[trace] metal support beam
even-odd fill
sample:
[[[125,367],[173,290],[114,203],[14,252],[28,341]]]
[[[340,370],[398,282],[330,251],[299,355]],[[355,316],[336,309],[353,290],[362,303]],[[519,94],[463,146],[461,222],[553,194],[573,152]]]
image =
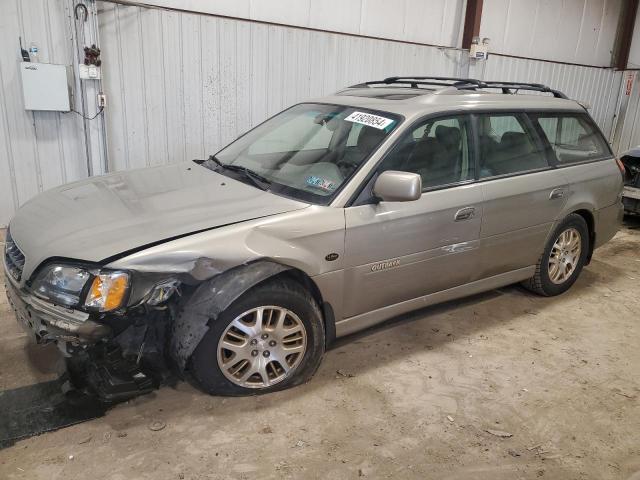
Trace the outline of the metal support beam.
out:
[[[65,0],[65,11],[70,27],[74,52],[73,59],[73,67],[75,72],[74,109],[82,115],[87,159],[87,173],[89,177],[103,174],[109,171],[106,137],[106,112],[98,114],[97,94],[103,92],[103,85],[102,80],[80,80],[78,65],[84,61],[84,47],[94,44],[100,46],[99,35],[98,8],[95,0]],[[79,4],[85,8],[78,8]]]
[[[612,56],[612,66],[618,70],[623,70],[627,68],[629,54],[635,25],[635,21],[638,8],[639,0],[624,0],[622,4],[614,48]]]
[[[467,0],[462,42],[462,48],[466,50],[470,48],[473,37],[479,36],[480,30],[480,25],[482,14],[483,0]]]

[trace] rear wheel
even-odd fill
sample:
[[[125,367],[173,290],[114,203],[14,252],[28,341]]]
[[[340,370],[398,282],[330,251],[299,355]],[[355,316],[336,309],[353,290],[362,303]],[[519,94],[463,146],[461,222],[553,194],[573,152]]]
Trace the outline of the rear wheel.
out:
[[[191,360],[191,367],[195,378],[203,390],[211,394],[232,395],[251,395],[284,389],[308,381],[317,369],[324,351],[324,327],[319,309],[313,297],[300,285],[291,281],[270,281],[245,293],[216,319],[211,321],[210,328],[196,349]]]
[[[587,225],[583,217],[577,214],[570,214],[553,232],[538,262],[534,277],[522,283],[526,288],[541,295],[548,296],[558,295],[568,290],[578,277],[586,261],[589,249],[589,233]]]

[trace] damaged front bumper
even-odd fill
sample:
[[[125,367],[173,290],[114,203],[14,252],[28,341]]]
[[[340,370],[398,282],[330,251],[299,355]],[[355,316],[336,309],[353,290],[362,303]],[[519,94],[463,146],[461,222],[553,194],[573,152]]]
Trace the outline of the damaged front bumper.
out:
[[[5,283],[5,287],[8,300],[15,314],[18,323],[22,326],[26,333],[38,343],[47,343],[53,341],[63,341],[78,345],[92,344],[111,335],[111,328],[105,324],[99,323],[91,319],[88,313],[57,306],[26,292],[22,292],[9,281]]]
[[[112,320],[113,325],[97,321],[88,313],[56,306],[18,288],[7,280],[5,285],[8,301],[14,312],[17,321],[32,340],[39,344],[56,343],[66,359],[68,374],[75,388],[96,395],[102,402],[113,403],[152,391],[169,377],[169,369],[164,358],[164,347],[169,315],[168,311],[148,312],[144,315],[134,313]]]
[[[623,189],[623,199],[624,211],[632,213],[640,213],[640,188],[629,185],[625,185]]]

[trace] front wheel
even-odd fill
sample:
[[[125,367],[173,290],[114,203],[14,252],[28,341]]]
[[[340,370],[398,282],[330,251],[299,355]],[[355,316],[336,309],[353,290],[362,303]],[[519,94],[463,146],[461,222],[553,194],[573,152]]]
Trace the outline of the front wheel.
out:
[[[210,321],[210,327],[193,354],[191,361],[191,370],[200,387],[210,394],[231,395],[250,395],[280,390],[302,383],[310,379],[317,369],[324,351],[324,327],[319,309],[313,297],[301,286],[294,281],[268,281],[250,290],[238,299],[216,319]]]
[[[560,294],[568,290],[577,279],[585,263],[589,249],[589,233],[587,225],[583,217],[577,214],[570,214],[564,220],[553,232],[538,262],[534,277],[522,283],[527,289],[544,296],[552,296]]]

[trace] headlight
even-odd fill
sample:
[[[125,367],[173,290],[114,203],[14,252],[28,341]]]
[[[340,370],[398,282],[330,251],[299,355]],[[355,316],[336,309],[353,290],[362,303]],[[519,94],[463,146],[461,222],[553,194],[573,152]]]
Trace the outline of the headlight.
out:
[[[33,290],[36,295],[57,304],[69,307],[74,307],[78,305],[82,291],[91,275],[88,271],[78,267],[70,266],[53,265],[40,272],[34,283]]]
[[[108,273],[101,273],[95,277],[85,300],[85,306],[102,312],[114,310],[121,306],[127,292],[129,284],[129,275],[124,272],[112,272]]]
[[[119,271],[109,272],[96,272],[76,266],[52,265],[44,269],[36,278],[33,285],[34,294],[53,303],[73,308],[81,306],[102,312],[114,310],[122,306],[129,288],[129,273]],[[83,306],[81,303],[86,290],[86,298]]]

